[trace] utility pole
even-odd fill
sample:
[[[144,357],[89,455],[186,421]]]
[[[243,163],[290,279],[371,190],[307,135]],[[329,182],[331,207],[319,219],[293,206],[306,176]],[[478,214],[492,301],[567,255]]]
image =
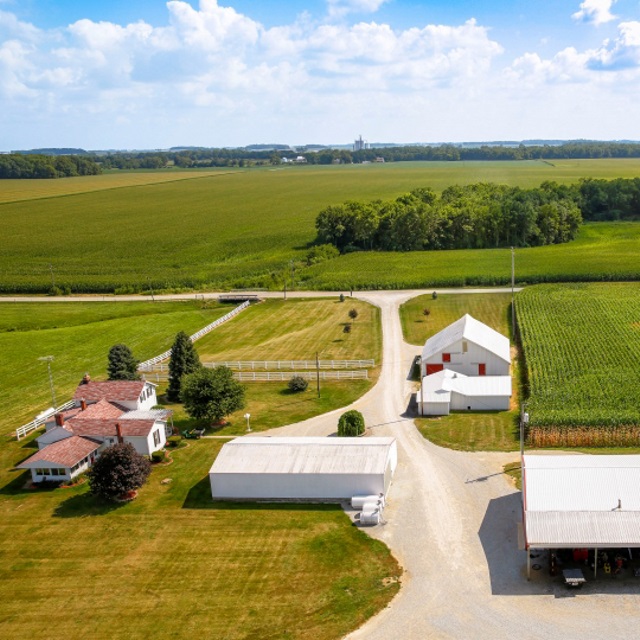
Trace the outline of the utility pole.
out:
[[[54,356],[46,356],[38,358],[39,361],[42,361],[47,363],[49,382],[52,399],[53,407],[55,409],[57,408],[57,404],[54,387],[51,368],[51,363],[54,359]]]
[[[295,264],[293,259],[292,258],[289,262],[291,271],[291,290],[293,291],[295,287]]]
[[[320,369],[318,352],[316,352],[316,371],[317,391],[317,395],[319,399],[320,397]]]
[[[49,265],[50,274],[51,276],[52,286],[52,290],[55,289],[55,285],[54,270],[51,262]]]
[[[153,303],[154,302],[155,302],[153,287],[152,286],[150,277],[147,277],[148,283],[150,290]]]

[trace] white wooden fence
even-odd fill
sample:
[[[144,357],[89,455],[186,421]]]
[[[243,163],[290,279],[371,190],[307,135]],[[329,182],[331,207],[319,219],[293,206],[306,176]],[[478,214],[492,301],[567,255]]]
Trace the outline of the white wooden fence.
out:
[[[248,382],[288,381],[292,376],[299,376],[309,380],[316,380],[317,371],[306,370],[308,371],[238,371],[234,372],[233,376],[236,380]],[[334,379],[368,379],[368,372],[365,368],[358,370],[347,371],[337,370],[323,370],[319,371],[320,379],[325,380]],[[161,382],[168,380],[168,373],[164,372],[147,373],[146,379],[152,382]]]
[[[236,307],[230,312],[206,326],[191,336],[190,337],[191,342],[194,342],[214,329],[232,318],[245,309],[250,305],[250,301],[245,301],[245,302]],[[138,371],[145,372],[154,370],[154,366],[163,361],[168,359],[171,355],[171,348],[169,350],[155,357],[143,362],[138,365]]]
[[[262,370],[266,371],[281,370],[289,371],[311,369],[316,370],[316,360],[278,360],[270,361],[266,360],[264,361],[209,361],[201,363],[208,368],[213,368],[217,366],[225,366],[238,371],[249,371]],[[319,369],[361,369],[372,368],[376,365],[374,359],[368,359],[364,360],[319,360]],[[152,366],[144,371],[162,372],[168,370],[168,363],[159,363]]]
[[[72,408],[75,404],[73,400],[54,408],[52,408],[39,414],[39,416],[31,422],[16,429],[16,437],[18,440],[25,436],[30,432],[36,429],[47,421],[52,416],[59,412]]]

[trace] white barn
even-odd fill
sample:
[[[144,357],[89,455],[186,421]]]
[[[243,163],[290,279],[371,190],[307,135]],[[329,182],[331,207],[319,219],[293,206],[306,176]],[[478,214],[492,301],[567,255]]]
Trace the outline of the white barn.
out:
[[[397,450],[395,438],[389,437],[331,438],[317,437],[241,437],[226,443],[222,448],[209,472],[212,496],[215,500],[256,500],[329,502],[347,500],[357,495],[386,494],[397,464]]]
[[[421,387],[417,395],[417,400],[419,413],[426,416],[449,415],[451,410],[489,411],[509,410],[512,391],[512,382],[510,376],[490,376],[472,377],[446,369],[423,378]]]
[[[509,339],[466,313],[464,316],[427,340],[423,349],[421,363],[421,378],[446,369],[469,376],[509,376],[511,360]]]

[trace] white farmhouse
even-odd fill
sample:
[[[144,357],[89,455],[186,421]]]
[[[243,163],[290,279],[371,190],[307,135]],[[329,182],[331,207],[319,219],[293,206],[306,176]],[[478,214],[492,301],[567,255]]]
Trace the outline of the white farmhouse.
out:
[[[221,500],[247,500],[327,502],[350,500],[353,496],[386,494],[397,464],[397,449],[394,437],[325,438],[321,437],[241,437],[225,443],[211,468],[209,475],[213,499]]]
[[[469,376],[500,376],[509,375],[511,361],[509,339],[466,313],[464,316],[427,340],[422,352],[421,371],[422,377],[447,369]]]

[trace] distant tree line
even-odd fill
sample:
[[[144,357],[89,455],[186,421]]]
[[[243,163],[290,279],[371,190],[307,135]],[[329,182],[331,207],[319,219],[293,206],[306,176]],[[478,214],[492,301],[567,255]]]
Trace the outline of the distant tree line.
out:
[[[101,168],[95,161],[87,157],[74,155],[66,156],[36,155],[10,154],[0,155],[0,179],[45,178],[57,178],[77,176],[95,175],[101,173]]]
[[[584,179],[573,185],[560,185],[554,182],[545,182],[536,188],[529,189],[486,183],[448,187],[439,197],[429,188],[418,188],[391,201],[378,200],[369,202],[350,201],[324,208],[316,217],[317,243],[333,245],[342,253],[358,250],[410,251],[419,250],[490,248],[510,246],[536,246],[568,242],[575,237],[583,220],[591,221],[640,219],[640,178],[612,180]]]

